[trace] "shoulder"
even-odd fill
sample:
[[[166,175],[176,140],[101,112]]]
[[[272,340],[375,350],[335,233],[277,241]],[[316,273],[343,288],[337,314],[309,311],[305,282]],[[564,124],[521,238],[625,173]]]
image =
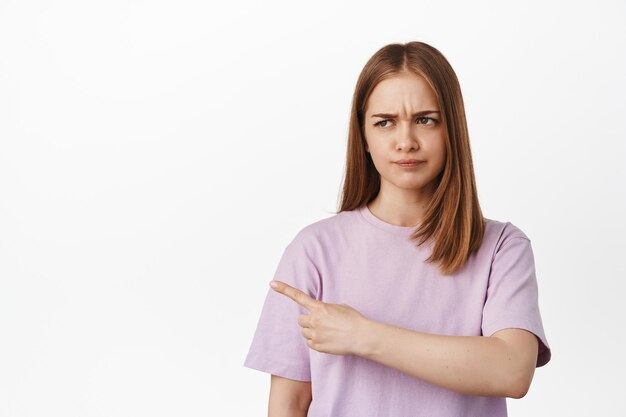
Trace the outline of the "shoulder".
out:
[[[500,221],[483,217],[485,224],[485,237],[501,242],[511,239],[518,238],[523,238],[530,241],[530,239],[527,235],[521,228],[509,221]]]
[[[521,228],[509,221],[500,221],[484,217],[485,223],[485,236],[483,241],[491,255],[492,260],[496,257],[498,253],[504,253],[506,248],[511,248],[515,247],[517,251],[531,251],[531,240],[525,232]]]
[[[356,211],[345,211],[343,212],[335,213],[303,226],[296,234],[292,240],[291,245],[295,245],[310,250],[319,249],[324,246],[336,242],[349,235],[350,231],[354,230]]]

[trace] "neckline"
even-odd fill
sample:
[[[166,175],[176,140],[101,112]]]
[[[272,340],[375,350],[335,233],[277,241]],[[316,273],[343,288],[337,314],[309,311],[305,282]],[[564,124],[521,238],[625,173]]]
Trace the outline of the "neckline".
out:
[[[386,222],[379,218],[374,215],[370,210],[366,203],[363,206],[357,209],[361,217],[366,221],[376,227],[385,231],[400,235],[409,236],[417,229],[418,225],[414,226],[402,226],[396,225]]]

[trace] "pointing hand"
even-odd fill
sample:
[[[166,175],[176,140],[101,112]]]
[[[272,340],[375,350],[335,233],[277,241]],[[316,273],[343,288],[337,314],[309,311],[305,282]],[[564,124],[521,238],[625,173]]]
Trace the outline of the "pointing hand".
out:
[[[271,281],[270,285],[275,291],[288,297],[308,310],[309,314],[299,316],[298,323],[302,328],[301,332],[309,347],[320,352],[339,355],[360,354],[367,336],[369,320],[354,308],[346,304],[338,304],[326,303],[312,298],[300,290],[280,281]],[[275,283],[277,287],[271,285]]]

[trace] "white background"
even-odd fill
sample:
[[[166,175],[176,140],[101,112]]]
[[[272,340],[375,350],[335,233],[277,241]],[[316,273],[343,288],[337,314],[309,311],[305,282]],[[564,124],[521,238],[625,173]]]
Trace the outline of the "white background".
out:
[[[302,227],[336,212],[344,165],[351,96],[360,70],[372,54],[385,44],[421,40],[442,51],[457,73],[464,96],[480,200],[485,217],[514,223],[530,237],[535,255],[543,321],[554,358],[537,371],[530,391],[522,400],[507,399],[510,416],[580,416],[625,414],[625,317],[626,154],[624,116],[626,109],[626,4],[620,1],[578,2],[369,2],[41,1],[0,1],[0,417],[183,416],[266,416],[270,375],[242,367],[270,281],[284,247]]]

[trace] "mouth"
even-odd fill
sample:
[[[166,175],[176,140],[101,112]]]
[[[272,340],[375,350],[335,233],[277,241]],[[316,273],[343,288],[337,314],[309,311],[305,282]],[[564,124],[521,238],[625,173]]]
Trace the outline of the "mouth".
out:
[[[416,167],[423,163],[425,161],[420,161],[415,160],[411,161],[406,161],[394,162],[398,165],[405,168],[409,168]]]

